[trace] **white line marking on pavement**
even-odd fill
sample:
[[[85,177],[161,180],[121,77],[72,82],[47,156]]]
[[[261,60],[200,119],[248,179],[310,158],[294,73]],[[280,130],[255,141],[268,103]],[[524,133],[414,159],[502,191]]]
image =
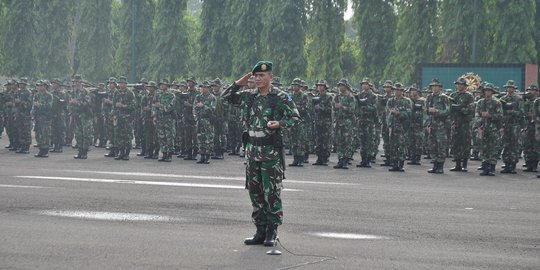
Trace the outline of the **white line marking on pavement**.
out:
[[[214,184],[208,184],[186,183],[170,182],[148,181],[131,180],[115,179],[107,179],[87,178],[65,177],[39,176],[14,176],[18,178],[33,179],[44,179],[51,180],[72,181],[91,182],[108,183],[125,184],[146,185],[165,186],[186,187],[209,188],[234,189],[245,189],[245,186],[218,185]],[[297,189],[291,189],[285,188],[284,191],[302,191]]]
[[[181,219],[176,218],[168,216],[152,215],[147,214],[131,213],[109,212],[83,211],[76,211],[54,210],[44,210],[36,212],[40,215],[52,216],[57,217],[65,217],[83,219],[101,220],[120,221],[158,221],[162,222],[181,221]]]
[[[15,188],[36,188],[40,189],[41,188],[47,188],[49,187],[37,186],[33,186],[17,185],[0,185],[0,187]]]
[[[245,181],[245,177],[228,177],[212,176],[190,175],[168,174],[153,173],[133,172],[123,172],[101,171],[97,171],[75,170],[66,170],[64,171],[73,172],[87,173],[104,174],[115,175],[136,176],[158,177],[169,178],[185,178],[207,180],[224,180],[241,181]],[[305,181],[297,180],[291,180],[285,179],[284,182],[285,184],[290,183],[308,184],[331,185],[359,185],[352,183],[328,182]]]
[[[373,235],[358,234],[346,233],[325,232],[324,232],[318,232],[314,233],[309,233],[309,234],[320,237],[329,238],[343,239],[362,240],[381,240],[390,239],[389,237]]]

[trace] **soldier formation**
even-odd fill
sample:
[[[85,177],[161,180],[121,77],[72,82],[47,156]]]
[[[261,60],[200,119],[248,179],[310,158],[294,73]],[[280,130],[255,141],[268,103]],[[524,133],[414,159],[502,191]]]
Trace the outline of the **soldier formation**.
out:
[[[498,159],[505,163],[500,172],[514,174],[520,158],[523,156],[525,172],[536,172],[540,158],[540,102],[537,84],[526,87],[526,93],[519,93],[515,81],[509,80],[503,87],[505,93],[501,94],[495,85],[485,82],[471,92],[467,78],[461,77],[455,81],[455,91],[445,92],[441,83],[435,79],[423,91],[415,85],[405,86],[400,82],[385,81],[379,90],[370,78],[363,78],[357,91],[345,78],[332,87],[324,80],[317,81],[311,89],[304,80],[297,78],[284,88],[278,77],[274,77],[271,85],[289,94],[289,98],[296,105],[301,121],[283,132],[285,148],[293,159],[289,167],[302,167],[309,162],[310,155],[316,155],[316,160],[312,165],[327,166],[332,152],[337,153],[338,161],[334,169],[348,169],[356,152],[360,158],[356,168],[371,168],[378,154],[381,141],[385,159],[381,166],[388,166],[390,171],[405,172],[404,164],[420,166],[423,155],[432,160],[433,166],[428,173],[443,174],[445,161],[451,157],[456,164],[450,171],[467,171],[468,160],[482,160],[481,175],[493,176]],[[32,128],[35,133],[36,146],[39,150],[35,157],[46,158],[50,152],[61,153],[66,145],[79,149],[75,159],[86,159],[91,146],[109,149],[105,156],[120,160],[129,160],[132,148],[141,150],[136,156],[170,163],[174,156],[202,164],[209,164],[211,159],[223,159],[225,155],[245,157],[245,145],[241,136],[246,129],[245,116],[242,112],[246,102],[232,102],[222,97],[222,92],[229,86],[219,78],[199,83],[193,76],[184,81],[149,81],[145,79],[130,85],[125,77],[111,78],[106,82],[93,85],[76,74],[72,80],[37,80],[32,86],[26,78],[8,80],[0,94],[0,136],[5,127],[9,140],[8,150],[27,155],[32,144]],[[243,90],[256,88],[254,78],[250,78]]]

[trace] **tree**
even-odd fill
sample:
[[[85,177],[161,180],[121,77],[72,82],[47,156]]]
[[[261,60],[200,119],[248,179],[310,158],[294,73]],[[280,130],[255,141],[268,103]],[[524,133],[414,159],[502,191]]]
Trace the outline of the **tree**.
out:
[[[132,49],[133,19],[135,19],[135,63],[135,76],[145,76],[150,70],[150,57],[153,47],[152,30],[153,32],[153,20],[155,12],[155,1],[151,0],[123,0],[119,9],[118,28],[119,44],[116,49],[115,66],[115,72],[119,74],[130,74],[132,53]],[[131,81],[137,78],[130,78]]]
[[[185,18],[186,14],[187,4],[186,0],[176,1],[178,0],[158,0],[156,8],[156,16],[154,22],[154,42],[155,46],[153,52],[152,67],[154,71],[154,77],[161,78],[173,79],[182,74],[187,74],[188,70],[190,55],[189,37]]]
[[[223,11],[223,2],[212,0],[203,0],[202,7],[202,11],[200,16],[201,28],[201,33],[199,38],[200,50],[199,56],[200,70],[200,75],[204,77],[217,76],[230,76],[230,74],[232,59],[231,50],[228,37],[231,33],[227,23],[228,17]]]
[[[266,6],[266,11],[262,14],[267,14],[267,16],[263,16],[264,26],[260,47],[266,58],[274,61],[274,74],[281,77],[284,80],[291,80],[296,77],[303,77],[306,73],[307,60],[304,51],[304,46],[306,39],[305,29],[306,25],[306,6],[304,0],[288,1],[290,0],[276,0]]]
[[[31,76],[35,74],[36,59],[35,54],[36,26],[34,22],[35,17],[34,0],[16,1],[15,0],[10,3],[7,16],[7,21],[6,32],[4,37],[3,50],[5,72],[11,76]]]
[[[534,63],[537,59],[537,53],[535,39],[538,31],[535,27],[535,4],[534,0],[524,0],[520,1],[489,1],[488,16],[495,19],[493,21],[493,45],[490,52],[490,61],[496,63]]]
[[[67,60],[70,59],[68,44],[72,33],[72,28],[70,22],[74,7],[72,1],[52,0],[37,0],[36,9],[37,27],[38,30],[36,42],[36,50],[37,62],[36,71],[41,75],[47,77],[63,77],[70,73],[72,63]]]
[[[487,23],[484,0],[445,0],[441,2],[441,10],[440,23],[441,27],[440,48],[441,53],[437,61],[448,63],[460,63],[483,62],[486,60],[486,50],[483,49],[487,42]]]
[[[354,16],[354,20],[358,33],[358,43],[360,52],[359,57],[358,73],[376,80],[381,80],[385,68],[389,62],[391,56],[394,49],[394,34],[396,30],[396,24],[397,18],[394,10],[395,6],[392,0],[355,0],[353,6],[355,11]]]
[[[401,0],[396,2],[398,9],[398,19],[394,50],[388,64],[385,69],[385,78],[395,79],[407,83],[416,82],[415,74],[418,64],[434,62],[435,57],[435,53],[437,46],[435,25],[437,13],[437,4],[438,0],[427,0],[418,2],[410,0]]]
[[[311,7],[309,25],[309,41],[307,45],[308,59],[308,77],[312,79],[327,79],[333,81],[339,80],[343,76],[341,52],[341,47],[344,41],[345,30],[344,17],[344,13],[347,7],[347,1],[343,0],[321,0],[311,2]]]
[[[80,63],[78,70],[73,71],[83,74],[85,78],[93,81],[104,80],[108,77],[112,63],[111,30],[111,6],[112,0],[94,0],[92,1],[84,1],[81,8],[82,12],[80,20],[80,32],[78,33],[77,46],[75,60]]]

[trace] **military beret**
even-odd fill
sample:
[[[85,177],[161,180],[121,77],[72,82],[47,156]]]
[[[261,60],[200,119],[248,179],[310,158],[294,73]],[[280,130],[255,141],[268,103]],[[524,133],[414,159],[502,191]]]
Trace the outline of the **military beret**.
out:
[[[514,80],[508,80],[504,86],[502,87],[508,88],[506,87],[510,87],[516,89],[517,89],[517,88],[516,84]]]
[[[253,67],[252,72],[252,73],[261,72],[267,72],[272,71],[273,63],[269,61],[260,61]]]
[[[118,79],[118,83],[127,83],[127,78],[124,76],[120,76]]]

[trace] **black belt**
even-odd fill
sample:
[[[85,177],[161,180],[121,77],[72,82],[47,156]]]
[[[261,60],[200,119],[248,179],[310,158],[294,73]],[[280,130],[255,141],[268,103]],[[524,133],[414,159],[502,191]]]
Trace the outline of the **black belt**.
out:
[[[264,146],[273,145],[274,143],[272,137],[265,136],[267,137],[249,137],[249,143],[255,146]]]

